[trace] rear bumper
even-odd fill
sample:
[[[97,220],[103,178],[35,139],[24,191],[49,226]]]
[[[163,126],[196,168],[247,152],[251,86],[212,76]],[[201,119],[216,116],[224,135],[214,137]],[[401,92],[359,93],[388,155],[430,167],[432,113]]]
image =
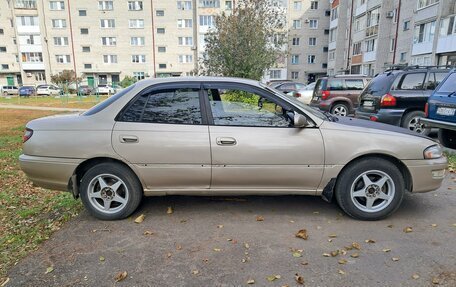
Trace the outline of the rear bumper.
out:
[[[438,120],[434,120],[426,118],[421,118],[420,121],[422,124],[423,122],[426,127],[444,128],[442,129],[456,130],[456,123],[454,123]]]
[[[439,189],[445,177],[445,171],[448,166],[448,162],[446,157],[442,157],[438,159],[426,160],[403,160],[403,162],[407,167],[411,174],[413,187],[412,192],[416,193],[427,192]]]
[[[401,125],[402,118],[405,111],[406,110],[400,109],[381,109],[376,112],[370,112],[360,111],[358,108],[355,112],[355,118],[363,119],[368,120],[372,120],[373,118],[377,119],[375,121],[377,122],[389,124],[399,126]]]
[[[32,182],[36,185],[44,188],[64,191],[68,190],[68,184],[70,179],[76,168],[82,160],[78,159],[59,158],[32,156],[22,154],[19,158],[20,166],[22,170]]]

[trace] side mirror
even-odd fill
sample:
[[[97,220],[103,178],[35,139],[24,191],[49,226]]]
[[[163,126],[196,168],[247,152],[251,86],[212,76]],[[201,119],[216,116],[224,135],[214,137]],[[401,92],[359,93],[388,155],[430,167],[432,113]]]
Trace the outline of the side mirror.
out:
[[[307,126],[308,124],[307,118],[303,115],[295,112],[294,117],[294,127],[297,128],[303,128]]]

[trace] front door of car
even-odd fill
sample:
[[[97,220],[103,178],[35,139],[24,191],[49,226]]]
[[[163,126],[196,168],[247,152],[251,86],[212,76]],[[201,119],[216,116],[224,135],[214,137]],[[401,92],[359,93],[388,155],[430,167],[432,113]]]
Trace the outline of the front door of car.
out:
[[[318,128],[294,128],[292,122],[294,111],[291,105],[259,88],[246,85],[239,85],[219,83],[209,83],[204,86],[206,103],[208,107],[209,125],[212,159],[212,173],[211,188],[215,189],[236,190],[241,190],[247,193],[251,190],[267,194],[268,191],[281,190],[313,193],[317,189],[323,173],[324,155],[323,141],[322,136]]]
[[[146,89],[135,97],[123,110],[117,117],[112,136],[112,143],[115,150],[120,156],[130,163],[136,166],[147,188],[152,190],[181,189],[195,190],[209,188],[211,173],[210,146],[207,122],[201,111],[200,100],[200,83],[177,83]]]

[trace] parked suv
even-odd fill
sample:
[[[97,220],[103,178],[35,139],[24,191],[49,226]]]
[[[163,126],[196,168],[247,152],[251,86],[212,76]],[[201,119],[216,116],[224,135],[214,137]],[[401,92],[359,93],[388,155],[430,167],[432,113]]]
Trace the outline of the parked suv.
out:
[[[361,92],[368,83],[370,79],[361,75],[341,75],[339,76],[324,77],[317,80],[313,93],[313,96],[310,105],[312,106],[339,116],[346,116],[354,112],[355,109],[358,105],[358,98]]]
[[[426,128],[418,119],[425,116],[425,106],[429,97],[432,92],[445,77],[449,70],[445,67],[423,67],[411,66],[406,68],[388,70],[378,75],[373,79],[362,93],[359,100],[360,105],[356,112],[355,117],[368,120],[390,124],[403,127],[415,132],[426,135],[430,133],[430,128]]]
[[[0,93],[5,96],[12,95],[17,95],[18,93],[18,87],[16,86],[0,86]]]
[[[427,127],[433,127],[440,128],[438,134],[441,144],[449,148],[456,149],[456,70],[452,70],[430,97],[426,106],[426,118],[423,118],[419,121]]]

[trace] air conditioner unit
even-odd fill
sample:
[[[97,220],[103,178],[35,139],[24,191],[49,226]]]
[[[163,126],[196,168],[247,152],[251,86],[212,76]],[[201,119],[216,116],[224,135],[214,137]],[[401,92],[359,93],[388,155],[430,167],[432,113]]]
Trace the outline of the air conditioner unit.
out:
[[[309,19],[305,19],[305,21],[303,21],[307,24],[311,22],[310,21]]]
[[[395,13],[393,12],[395,11],[390,11],[386,13],[386,18],[393,18]]]

